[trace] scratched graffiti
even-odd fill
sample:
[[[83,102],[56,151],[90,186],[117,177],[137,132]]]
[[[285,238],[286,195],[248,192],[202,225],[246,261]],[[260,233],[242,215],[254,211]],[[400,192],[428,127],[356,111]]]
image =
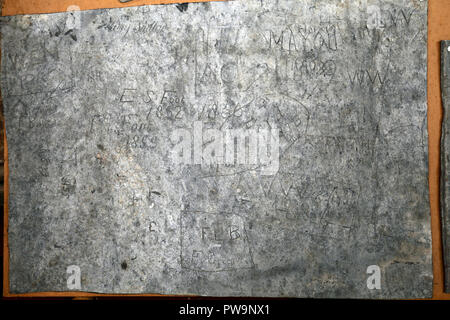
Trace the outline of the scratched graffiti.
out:
[[[279,1],[234,1],[83,11],[65,13],[1,18],[2,68],[1,85],[9,150],[9,278],[11,293],[67,290],[68,266],[79,266],[79,290],[91,292],[185,294],[221,296],[277,296],[344,298],[418,298],[432,295],[431,243],[427,177],[426,80],[427,2],[411,0],[385,1]],[[380,271],[380,285],[367,286],[369,265]]]

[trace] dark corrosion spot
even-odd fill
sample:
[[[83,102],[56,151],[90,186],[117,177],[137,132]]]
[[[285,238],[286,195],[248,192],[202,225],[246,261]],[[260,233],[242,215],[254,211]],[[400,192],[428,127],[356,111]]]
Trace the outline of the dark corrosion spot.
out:
[[[188,7],[188,3],[180,3],[182,4],[178,4],[176,5],[177,9],[181,12],[183,12],[187,11]]]
[[[128,266],[126,261],[123,261],[121,264],[121,268],[124,270],[126,270]]]

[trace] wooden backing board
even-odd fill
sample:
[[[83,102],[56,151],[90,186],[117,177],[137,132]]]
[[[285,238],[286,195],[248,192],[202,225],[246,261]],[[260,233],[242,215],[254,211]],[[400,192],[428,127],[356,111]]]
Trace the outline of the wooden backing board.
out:
[[[450,300],[450,294],[444,294],[444,273],[442,253],[442,246],[439,201],[440,151],[440,139],[441,133],[442,111],[440,84],[440,41],[450,39],[450,0],[429,0],[428,27],[428,120],[429,142],[429,179],[432,232],[434,282],[433,299],[437,300],[442,299]],[[181,1],[171,0],[133,0],[124,4],[116,0],[3,0],[2,15],[46,13],[66,11],[70,5],[77,5],[82,10],[144,5],[151,4],[190,2],[199,2],[203,0],[185,0]],[[46,292],[27,294],[10,294],[8,276],[8,245],[7,241],[8,213],[8,152],[6,135],[1,139],[4,144],[5,161],[4,172],[5,182],[3,240],[3,297],[73,297],[77,298],[88,297],[100,297],[125,296],[123,295],[109,295],[79,292]],[[150,294],[146,295],[126,295],[129,296],[160,296]]]

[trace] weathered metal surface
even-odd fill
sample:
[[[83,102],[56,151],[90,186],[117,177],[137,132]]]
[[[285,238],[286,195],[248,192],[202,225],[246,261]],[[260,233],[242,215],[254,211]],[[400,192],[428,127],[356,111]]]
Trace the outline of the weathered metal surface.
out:
[[[9,150],[9,206],[10,292],[63,291],[70,289],[96,292],[264,296],[391,298],[431,296],[432,290],[431,244],[427,173],[426,78],[427,2],[414,0],[382,1],[248,1],[159,6],[2,18],[2,85]]]
[[[441,86],[443,106],[442,136],[441,143],[441,217],[443,248],[443,254],[445,278],[445,291],[450,293],[450,224],[449,197],[450,193],[449,190],[450,186],[448,178],[450,165],[449,162],[450,156],[449,152],[450,148],[449,133],[449,127],[450,119],[449,115],[450,109],[450,101],[449,97],[450,93],[450,41],[441,41]]]

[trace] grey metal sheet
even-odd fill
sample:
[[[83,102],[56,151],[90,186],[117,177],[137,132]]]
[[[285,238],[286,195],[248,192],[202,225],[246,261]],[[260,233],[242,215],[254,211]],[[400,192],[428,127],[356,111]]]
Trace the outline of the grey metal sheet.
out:
[[[10,287],[11,293],[76,290],[113,293],[151,293],[226,296],[267,296],[380,298],[429,297],[432,293],[431,239],[427,173],[426,71],[427,1],[408,0],[352,1],[268,1],[252,0],[190,4],[181,11],[174,6],[155,6],[2,18],[2,87],[9,152],[9,209]]]

